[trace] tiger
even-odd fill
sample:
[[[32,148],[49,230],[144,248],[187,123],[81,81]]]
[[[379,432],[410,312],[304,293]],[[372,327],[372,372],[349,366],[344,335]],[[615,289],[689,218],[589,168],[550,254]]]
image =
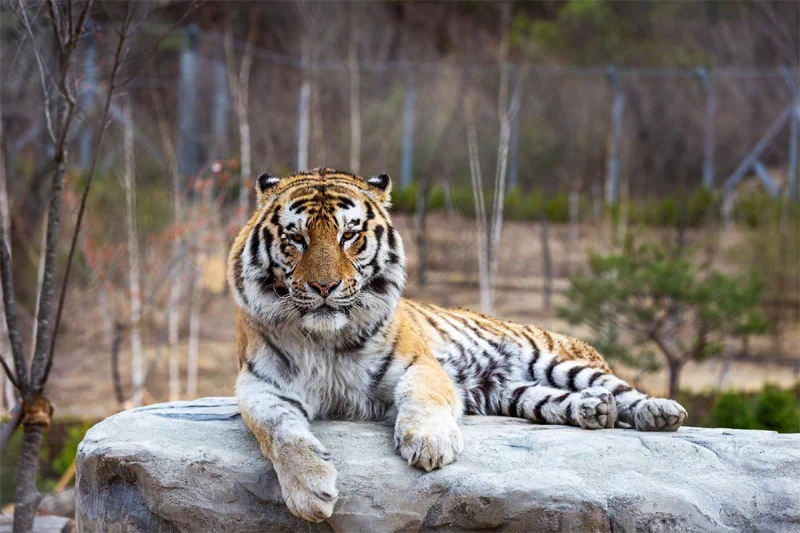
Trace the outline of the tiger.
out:
[[[391,181],[386,173],[366,178],[325,167],[280,177],[262,174],[256,180],[257,209],[235,239],[228,258],[227,278],[236,303],[236,346],[239,369],[235,391],[241,416],[275,470],[287,509],[301,519],[318,523],[332,516],[339,494],[336,486],[337,472],[330,453],[312,433],[311,422],[318,419],[368,420],[393,422],[395,451],[411,466],[430,471],[451,464],[465,447],[458,424],[461,415],[497,415],[523,418],[538,424],[563,424],[590,430],[629,426],[641,431],[676,431],[688,415],[679,402],[647,396],[613,374],[603,357],[585,342],[534,326],[499,320],[468,310],[446,308],[402,298],[406,277],[404,245],[389,216]]]

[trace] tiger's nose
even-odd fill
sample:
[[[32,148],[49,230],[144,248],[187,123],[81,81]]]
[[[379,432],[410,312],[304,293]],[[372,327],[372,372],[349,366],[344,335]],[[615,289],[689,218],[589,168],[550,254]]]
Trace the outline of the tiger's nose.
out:
[[[310,281],[309,284],[312,288],[322,296],[326,297],[341,283],[341,279],[337,281]]]

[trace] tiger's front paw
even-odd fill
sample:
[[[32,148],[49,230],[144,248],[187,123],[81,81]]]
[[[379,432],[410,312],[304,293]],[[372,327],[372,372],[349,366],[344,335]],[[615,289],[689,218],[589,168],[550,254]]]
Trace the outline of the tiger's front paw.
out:
[[[585,429],[590,429],[613,428],[617,420],[617,406],[613,395],[605,389],[601,387],[592,387],[575,394],[577,395],[575,406],[577,420],[580,426]]]
[[[648,398],[639,402],[634,409],[633,420],[636,429],[640,431],[675,431],[681,426],[687,415],[686,410],[677,402],[669,399],[653,398]]]
[[[332,463],[328,452],[317,446],[298,446],[291,450],[286,450],[281,455],[281,460],[275,462],[274,467],[278,475],[284,501],[291,513],[302,519],[313,522],[322,522],[332,515],[338,496],[336,485],[337,471]]]
[[[395,428],[394,440],[396,448],[402,457],[407,460],[410,465],[429,471],[442,467],[454,461],[456,457],[463,449],[463,439],[454,417],[448,411],[427,417],[398,417]]]

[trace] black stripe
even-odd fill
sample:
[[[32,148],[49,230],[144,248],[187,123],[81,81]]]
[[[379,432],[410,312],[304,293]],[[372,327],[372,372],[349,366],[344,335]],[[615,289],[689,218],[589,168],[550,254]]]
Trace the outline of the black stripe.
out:
[[[588,382],[588,387],[592,387],[596,380],[598,379],[605,374],[604,372],[597,370],[595,370],[593,374],[590,378]]]
[[[528,332],[523,332],[523,336],[529,343],[531,347],[532,353],[532,358],[529,364],[529,379],[534,382],[535,380],[534,366],[538,360],[540,356],[540,351],[537,345],[533,339],[526,333]]]
[[[289,290],[287,287],[283,286],[273,285],[273,291],[280,297],[284,297],[289,295]]]
[[[251,232],[249,245],[250,253],[249,263],[251,267],[257,268],[261,267],[261,262],[259,246],[259,234],[261,225],[260,221],[256,226]]]
[[[419,354],[415,354],[412,359],[410,363],[405,367],[405,370],[407,370],[413,365],[416,363],[419,357]]]
[[[384,226],[379,225],[374,228],[374,234],[376,241],[376,247],[374,255],[367,265],[372,267],[377,268],[378,259],[381,249],[382,242],[381,241],[384,231]]]
[[[290,210],[295,211],[304,206],[310,203],[316,202],[318,199],[311,197],[313,198],[303,198],[296,201],[289,205]]]
[[[266,334],[262,333],[262,338],[267,345],[274,354],[281,360],[290,376],[296,375],[296,369],[293,364],[289,357],[274,344],[269,338]]]
[[[389,248],[393,251],[397,249],[396,232],[392,225],[388,225],[388,244]]]
[[[509,406],[509,416],[514,417],[518,417],[519,415],[518,405],[521,397],[524,392],[529,388],[526,384],[515,389],[511,398]]]
[[[357,256],[361,255],[367,247],[369,243],[369,239],[365,234],[361,239],[361,243],[357,250],[356,249],[356,254]]]
[[[393,264],[397,264],[400,262],[400,258],[398,254],[394,252],[390,252],[388,255],[388,263]]]
[[[342,196],[337,196],[335,197],[339,202],[338,208],[351,208],[355,206],[355,204],[350,198]]]
[[[365,201],[367,212],[366,216],[367,220],[371,220],[375,218],[375,213],[370,201]]]
[[[551,395],[548,394],[535,405],[533,413],[533,420],[538,423],[542,423],[545,422],[541,410],[544,405],[550,401]]]
[[[276,397],[300,410],[304,417],[308,420],[309,418],[308,412],[305,409],[300,402],[296,400],[279,394],[275,394]]]
[[[628,392],[632,391],[634,389],[633,388],[629,386],[624,384],[621,384],[616,387],[612,393],[615,396]]]
[[[248,371],[252,374],[258,379],[267,383],[280,390],[280,385],[268,376],[260,373],[256,369],[253,360],[247,360],[246,365]]]
[[[547,383],[554,387],[559,387],[554,380],[553,376],[554,368],[562,362],[557,361],[557,357],[553,357],[553,358],[548,365],[545,372],[545,377]]]
[[[575,403],[571,403],[567,410],[567,418],[570,425],[576,426],[580,426],[579,422],[577,421],[577,417],[575,411],[576,407]]]
[[[399,332],[394,341],[390,350],[383,360],[380,366],[375,374],[371,376],[369,390],[369,395],[373,396],[388,370],[394,359],[396,348],[400,337]]]
[[[642,398],[638,398],[626,407],[627,410],[632,410],[644,399]]]
[[[390,287],[394,287],[394,288],[399,290],[397,283],[383,276],[377,276],[370,279],[364,288],[365,290],[374,292],[378,294],[383,295],[387,293]]]
[[[567,384],[567,388],[570,390],[575,391],[579,390],[575,386],[575,380],[577,376],[580,372],[587,367],[581,366],[575,366],[568,371],[567,376],[568,379]]]
[[[248,300],[245,294],[244,288],[243,267],[243,263],[242,254],[245,252],[242,249],[242,253],[240,253],[236,260],[234,269],[235,289],[245,305],[248,305]]]
[[[363,348],[379,331],[386,323],[391,316],[387,314],[382,317],[378,322],[373,325],[371,329],[364,331],[353,340],[351,340],[342,345],[341,350],[349,352],[357,351]]]
[[[261,288],[262,292],[269,294],[269,293],[274,291],[274,287],[275,279],[271,272],[266,276],[258,276],[257,280]]]
[[[553,401],[557,403],[562,403],[566,398],[570,396],[571,393],[567,392],[555,398],[553,398]]]

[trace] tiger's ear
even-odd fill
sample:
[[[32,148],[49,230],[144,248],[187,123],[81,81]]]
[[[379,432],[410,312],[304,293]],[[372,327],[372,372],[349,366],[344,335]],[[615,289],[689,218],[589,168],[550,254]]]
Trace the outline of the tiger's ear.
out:
[[[267,173],[263,173],[256,179],[256,188],[258,201],[259,205],[263,204],[270,193],[280,181],[281,177],[272,176]]]
[[[392,188],[391,179],[388,174],[383,173],[370,177],[365,180],[370,187],[370,189],[377,198],[385,207],[389,207],[391,202],[390,194]]]

